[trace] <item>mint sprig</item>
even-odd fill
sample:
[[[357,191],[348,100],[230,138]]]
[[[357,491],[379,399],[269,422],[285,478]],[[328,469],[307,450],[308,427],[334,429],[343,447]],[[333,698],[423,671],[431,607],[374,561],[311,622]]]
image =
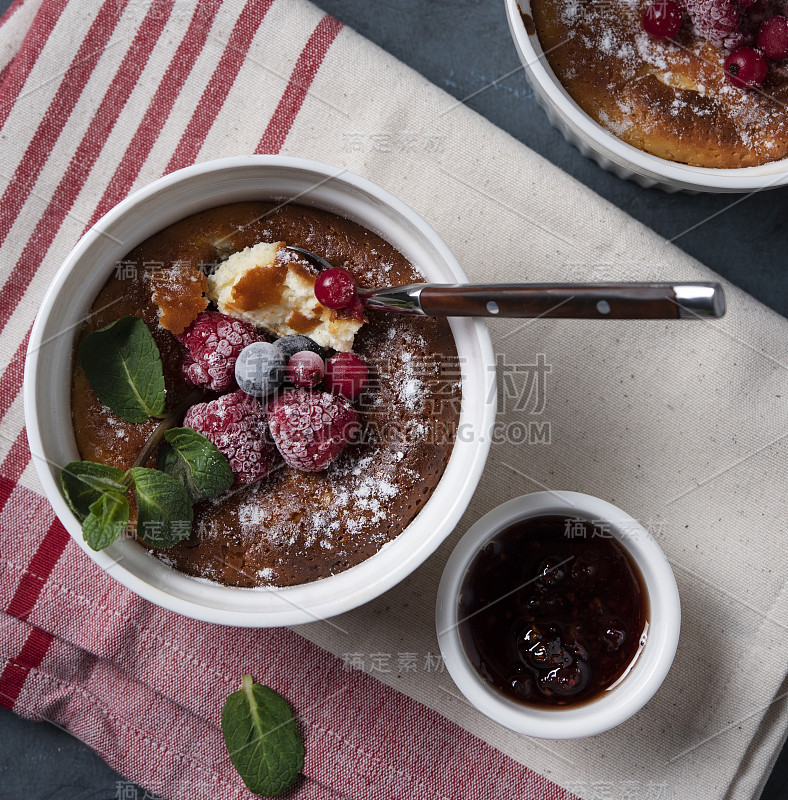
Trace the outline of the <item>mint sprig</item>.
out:
[[[64,496],[70,508],[82,523],[85,540],[93,550],[101,550],[116,540],[128,526],[130,510],[127,492],[134,487],[137,507],[136,536],[147,545],[159,548],[169,547],[190,536],[193,519],[193,503],[228,489],[234,480],[228,460],[207,438],[189,428],[172,428],[182,418],[188,407],[203,399],[204,391],[195,391],[160,421],[143,446],[131,468],[125,472],[113,466],[87,461],[73,462],[62,468],[61,479]],[[92,388],[100,400],[114,413],[128,421],[138,423],[163,415],[165,404],[165,385],[161,358],[154,338],[142,318],[128,315],[85,337],[79,348],[79,357]],[[159,470],[145,467],[159,446]]]
[[[122,470],[112,466],[88,461],[81,462],[71,462],[64,467],[61,473],[61,480],[65,498],[70,508],[83,523],[88,516],[92,505],[106,492],[125,494],[127,488],[123,483],[125,474]]]
[[[193,511],[191,502],[184,485],[175,478],[159,470],[142,467],[133,467],[130,473],[134,481],[138,510],[137,534],[146,544],[156,547],[169,547],[189,536],[193,519]]]
[[[83,523],[83,534],[86,541],[91,548],[97,551],[102,549],[117,539],[127,528],[130,514],[129,503],[125,495],[114,492],[104,492],[90,507],[90,511]]]
[[[304,748],[303,741],[287,701],[280,695],[268,687],[254,682],[252,676],[247,674],[242,677],[242,688],[228,697],[223,708],[221,724],[225,742],[231,761],[245,784],[254,794],[270,797],[281,793],[293,784],[302,772],[304,765]]]
[[[134,315],[123,317],[101,329],[87,335],[79,345],[79,359],[91,386],[101,402],[117,415],[129,422],[140,423],[163,414],[165,405],[165,384],[161,358],[155,341],[148,327],[142,319]]]
[[[137,502],[137,537],[147,545],[159,548],[170,547],[189,536],[193,520],[192,503],[215,495],[229,488],[233,481],[232,471],[226,458],[209,440],[197,432],[186,428],[173,429],[172,443],[167,443],[174,450],[175,466],[171,472],[144,467],[156,446],[169,431],[165,426],[182,415],[186,405],[196,398],[192,395],[158,426],[148,439],[131,469],[125,472],[115,467],[90,461],[72,462],[61,470],[61,482],[65,498],[69,506],[82,523],[85,540],[96,551],[113,543],[128,525],[129,506],[126,494],[133,486]],[[193,498],[190,492],[198,492],[200,496]]]
[[[181,482],[188,493],[191,502],[198,502],[228,489],[233,484],[233,475],[229,463],[222,453],[205,437],[190,428],[179,427],[167,430],[159,450],[157,461],[159,469]]]

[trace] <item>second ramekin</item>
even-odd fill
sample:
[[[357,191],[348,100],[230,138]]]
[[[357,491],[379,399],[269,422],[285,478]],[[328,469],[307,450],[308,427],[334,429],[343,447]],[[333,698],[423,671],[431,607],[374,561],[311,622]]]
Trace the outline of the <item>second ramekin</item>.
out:
[[[714,169],[691,166],[654,156],[624,142],[591,118],[571,97],[552,70],[546,58],[536,33],[528,34],[520,12],[531,15],[531,0],[504,0],[510,29],[527,78],[539,103],[545,111],[552,125],[585,156],[596,162],[600,167],[625,179],[630,179],[647,188],[658,187],[669,192],[684,190],[691,192],[735,193],[775,188],[788,184],[788,158],[754,167],[731,169]]]
[[[620,724],[644,706],[663,682],[673,661],[678,644],[681,620],[679,593],[671,567],[658,545],[641,524],[616,506],[593,496],[575,492],[549,491],[521,496],[498,506],[480,519],[467,531],[450,556],[440,582],[436,607],[436,624],[439,643],[446,667],[460,690],[475,707],[500,724],[517,732],[539,738],[568,739],[594,735]],[[636,564],[643,578],[649,603],[647,639],[638,656],[621,679],[598,698],[576,706],[545,708],[515,702],[496,690],[477,672],[466,654],[459,631],[459,593],[465,575],[474,558],[490,539],[515,522],[545,515],[559,515],[605,525]]]

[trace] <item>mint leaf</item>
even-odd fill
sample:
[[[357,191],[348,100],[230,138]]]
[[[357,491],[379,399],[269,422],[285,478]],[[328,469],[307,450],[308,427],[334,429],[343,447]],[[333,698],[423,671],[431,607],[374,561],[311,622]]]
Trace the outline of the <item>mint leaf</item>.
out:
[[[233,482],[233,474],[228,460],[205,436],[189,428],[172,428],[166,432],[158,454],[158,467],[184,485],[192,502],[197,502],[217,494],[229,488]]]
[[[279,794],[293,784],[303,769],[304,763],[304,745],[287,701],[272,689],[253,682],[252,675],[243,675],[242,688],[229,696],[223,708],[221,722],[225,743],[233,765],[251,792],[268,797]]]
[[[138,509],[137,536],[147,544],[156,547],[169,547],[189,536],[193,517],[193,510],[187,491],[181,483],[171,476],[158,470],[142,467],[135,467],[130,471],[134,480]]]
[[[90,513],[90,506],[98,500],[103,493],[108,491],[123,494],[127,491],[123,483],[124,472],[118,468],[99,463],[86,461],[68,463],[61,471],[61,483],[66,502],[82,523]]]
[[[129,518],[129,503],[125,495],[114,492],[105,492],[90,506],[89,513],[83,523],[83,536],[90,547],[97,551],[106,547],[116,540],[126,528]]]
[[[153,336],[142,319],[135,316],[125,316],[109,325],[86,336],[79,346],[79,359],[92,388],[101,402],[126,421],[137,423],[142,423],[152,416],[159,416],[164,412],[165,398],[165,386],[161,358]]]

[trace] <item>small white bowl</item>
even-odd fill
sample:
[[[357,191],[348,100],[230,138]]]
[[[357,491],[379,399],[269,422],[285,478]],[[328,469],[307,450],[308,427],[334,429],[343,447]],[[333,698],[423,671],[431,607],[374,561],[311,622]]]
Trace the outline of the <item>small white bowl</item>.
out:
[[[287,588],[242,589],[189,577],[152,557],[134,539],[121,539],[97,553],[84,542],[80,522],[69,509],[60,491],[60,467],[79,458],[72,430],[70,392],[73,349],[81,323],[118,260],[151,235],[192,214],[220,205],[241,201],[288,198],[341,215],[381,235],[434,282],[467,282],[467,277],[439,235],[410,208],[377,185],[343,169],[303,159],[274,156],[248,156],[209,161],[173,173],[137,191],[105,215],[79,242],[57,273],[44,298],[31,334],[25,369],[24,406],[31,453],[44,490],[60,520],[80,547],[109,574],[144,598],[189,617],[229,625],[255,627],[290,625],[326,618],[365,603],[395,585],[422,563],[454,528],[474,492],[487,458],[496,406],[494,354],[484,322],[468,318],[449,320],[463,371],[460,432],[440,483],[417,516],[397,538],[358,566],[322,580]]]
[[[654,695],[666,676],[674,658],[678,644],[681,618],[679,597],[674,575],[661,549],[640,523],[610,503],[583,493],[556,491],[525,495],[498,506],[475,523],[458,543],[447,563],[439,586],[436,609],[436,624],[440,648],[447,668],[459,689],[477,709],[500,724],[519,733],[541,738],[566,739],[590,736],[612,728],[632,716]],[[631,556],[643,577],[649,604],[647,640],[623,678],[598,698],[580,705],[561,708],[541,708],[512,701],[488,684],[469,661],[459,634],[458,603],[461,586],[471,562],[492,537],[516,521],[546,515],[559,515],[608,524],[614,537]]]
[[[788,183],[788,158],[758,166],[733,169],[714,169],[691,166],[654,156],[626,143],[592,119],[571,97],[552,70],[546,58],[536,33],[528,35],[519,10],[532,16],[530,0],[505,0],[508,24],[527,78],[539,103],[544,109],[550,122],[585,156],[591,159],[604,169],[626,179],[630,179],[647,188],[658,187],[669,192],[684,190],[691,192],[735,193],[779,187]]]

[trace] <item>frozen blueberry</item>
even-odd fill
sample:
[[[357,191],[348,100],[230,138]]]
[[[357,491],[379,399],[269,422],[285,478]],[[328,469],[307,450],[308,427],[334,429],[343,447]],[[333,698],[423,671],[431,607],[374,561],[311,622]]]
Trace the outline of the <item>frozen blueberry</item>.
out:
[[[315,353],[325,360],[326,355],[326,351],[319,345],[307,336],[297,334],[282,337],[274,342],[283,354],[286,362],[297,352],[305,351],[310,351]]]
[[[245,347],[238,356],[235,366],[235,375],[239,388],[247,394],[262,398],[266,397],[275,391],[284,381],[286,366],[286,359],[281,350],[273,344],[266,342],[255,342]]]

